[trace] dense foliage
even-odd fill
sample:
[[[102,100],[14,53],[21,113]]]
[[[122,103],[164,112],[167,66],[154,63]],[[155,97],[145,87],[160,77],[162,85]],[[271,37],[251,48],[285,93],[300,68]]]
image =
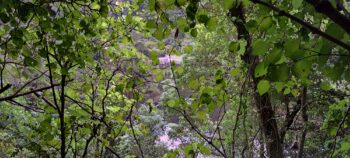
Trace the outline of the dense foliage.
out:
[[[350,153],[350,85],[350,66],[347,62],[350,58],[350,2],[345,0],[136,0],[5,0],[0,3],[0,157],[164,157],[168,158],[189,157],[347,157]]]

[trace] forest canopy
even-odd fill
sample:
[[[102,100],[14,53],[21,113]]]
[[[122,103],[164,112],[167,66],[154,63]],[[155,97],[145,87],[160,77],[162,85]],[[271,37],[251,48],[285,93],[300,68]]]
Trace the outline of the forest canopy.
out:
[[[0,157],[58,157],[159,158],[195,157],[200,158],[267,157],[272,158],[293,157],[348,157],[350,153],[350,12],[350,2],[346,0],[1,0],[0,5]]]

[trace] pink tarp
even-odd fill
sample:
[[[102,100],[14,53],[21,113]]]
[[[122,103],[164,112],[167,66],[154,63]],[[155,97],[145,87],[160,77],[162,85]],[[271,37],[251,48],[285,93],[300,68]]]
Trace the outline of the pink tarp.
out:
[[[182,56],[174,56],[173,55],[169,56],[159,57],[159,61],[161,65],[165,65],[170,63],[171,61],[177,63],[175,64],[180,64],[182,61]]]

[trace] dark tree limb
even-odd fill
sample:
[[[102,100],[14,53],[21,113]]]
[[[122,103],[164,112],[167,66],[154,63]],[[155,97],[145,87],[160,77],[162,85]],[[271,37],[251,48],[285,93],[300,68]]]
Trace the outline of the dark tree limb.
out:
[[[133,125],[132,116],[133,109],[135,105],[136,104],[132,104],[132,105],[129,112],[129,121],[133,136],[134,139],[137,145],[140,152],[142,158],[144,158],[144,154],[139,140],[136,135],[135,132]]]
[[[242,101],[244,92],[246,89],[245,90],[247,79],[247,77],[245,77],[244,81],[241,86],[240,90],[239,99],[239,103],[238,108],[236,113],[235,122],[234,126],[232,130],[232,140],[231,145],[232,151],[232,155],[235,156],[235,147],[236,139],[235,141],[236,136],[236,132],[237,130],[240,117],[241,113],[242,105],[243,107]]]
[[[20,92],[28,85],[38,79],[46,73],[46,72],[47,71],[43,72],[39,75],[36,77],[35,77],[32,79],[28,81],[15,92],[14,94],[18,94]]]
[[[0,88],[4,88],[3,77],[3,73],[5,69],[6,64],[7,50],[7,41],[6,43],[4,56],[4,60],[3,58],[4,62],[3,61],[2,66],[0,70]]]
[[[38,92],[44,91],[53,88],[51,87],[59,86],[59,84],[54,84],[46,87],[44,87],[37,89],[28,91],[23,93],[17,94],[13,94],[13,95],[1,98],[0,97],[0,102],[3,101],[11,100],[15,98],[31,94]]]
[[[286,117],[284,121],[280,131],[280,135],[282,143],[283,143],[285,136],[286,132],[288,131],[290,127],[293,123],[295,118],[300,110],[303,106],[303,101],[302,103],[303,97],[303,95],[301,95],[297,102],[297,103],[296,107],[295,105],[292,111],[291,112],[287,111]],[[288,107],[288,103],[290,102],[285,103],[287,104],[286,106]]]
[[[286,12],[286,11],[280,9],[269,3],[265,2],[261,0],[250,0],[254,3],[256,3],[264,6],[278,13],[279,15],[284,16],[300,24],[310,30],[312,33],[317,34],[330,41],[342,47],[350,52],[350,45],[328,34],[324,32],[310,24],[299,18]],[[349,28],[347,29],[350,29],[350,24],[345,26]]]
[[[65,147],[66,149],[66,139],[65,130],[66,130],[64,118],[65,114],[65,95],[64,97],[65,89],[66,75],[62,75],[61,78],[61,96],[60,94],[61,109],[59,114],[60,118],[60,128],[61,136],[60,134],[61,144],[61,157],[64,158],[65,158],[66,154]]]
[[[45,48],[47,53],[48,53],[46,57],[48,63],[49,75],[50,84],[53,85],[53,80],[50,60],[48,48],[47,49],[48,45],[46,40],[45,44]],[[54,87],[50,87],[51,89],[54,102],[54,104],[59,114],[61,113],[60,108],[59,108],[56,96],[55,88]]]
[[[302,107],[301,108],[303,123],[304,124],[302,133],[301,137],[299,141],[299,145],[298,158],[302,158],[303,157],[304,149],[305,140],[307,131],[307,126],[308,118],[307,111],[308,107],[307,102],[307,89],[305,86],[302,91],[301,98],[301,103]]]
[[[250,82],[251,88],[252,86],[254,92],[253,96],[255,103],[255,105],[258,111],[259,115],[263,132],[266,140],[268,156],[276,158],[283,157],[283,151],[279,131],[275,117],[274,111],[271,103],[269,94],[260,95],[256,91],[258,83],[262,78],[255,78],[254,76],[253,69],[254,71],[259,57],[252,55],[252,38],[247,29],[245,25],[245,19],[242,2],[238,6],[230,9],[228,15],[230,18],[235,17],[236,19],[231,22],[236,26],[238,34],[238,39],[244,39],[247,43],[246,47],[246,51],[243,57],[243,61],[250,66],[248,73],[249,78],[252,78],[252,82]]]
[[[12,85],[10,84],[5,85],[4,87],[0,88],[0,94],[9,89]]]
[[[338,137],[340,132],[344,125],[348,116],[350,113],[350,106],[348,106],[347,111],[346,110],[345,114],[342,119],[337,129],[336,134],[334,137],[333,145],[332,150],[330,156],[330,158],[331,158],[335,155],[334,154],[336,148],[337,142],[337,137]]]
[[[86,141],[84,151],[82,157],[83,158],[85,158],[87,155],[88,148],[90,143],[97,134],[97,131],[100,126],[100,123],[99,125],[95,126],[97,125],[93,125],[92,130],[92,131],[89,137]]]
[[[220,109],[219,113],[220,115],[222,110],[223,112],[223,113],[220,118],[220,119],[217,123],[216,127],[210,139],[210,141],[213,141],[215,134],[216,136],[216,131],[218,134],[219,139],[218,137],[218,139],[220,143],[221,147],[223,151],[223,153],[226,153],[226,149],[225,148],[223,140],[224,142],[224,140],[221,135],[221,133],[220,126],[226,114],[226,101],[224,101],[224,102]]]
[[[201,133],[201,132],[194,124],[190,119],[187,114],[186,111],[185,111],[181,112],[181,113],[185,119],[190,125],[193,130],[203,139],[218,152],[221,153],[219,154],[225,158],[227,158],[226,153],[225,153],[209,139],[208,137]]]
[[[43,99],[44,102],[53,108],[57,111],[57,110],[54,104],[49,101],[48,99],[43,96],[42,96],[36,92],[34,93],[36,96],[37,97]]]
[[[211,139],[203,134],[201,132],[194,124],[190,119],[187,114],[185,110],[180,110],[173,108],[173,109],[182,114],[185,119],[190,125],[193,130],[212,147],[218,152],[219,152],[219,154],[225,158],[227,158],[227,154],[226,154],[224,149],[223,151],[216,145],[215,145]],[[172,76],[173,81],[175,86],[172,87],[176,90],[176,93],[179,100],[182,100],[182,98],[179,89],[177,85],[175,73],[172,64],[170,64],[170,68]],[[175,47],[174,46],[170,52],[169,50],[169,56],[170,58],[170,54]],[[170,62],[171,63],[172,63],[171,59]],[[182,101],[181,102],[182,105]]]
[[[14,100],[8,100],[7,102],[11,103],[12,104],[16,105],[23,108],[27,110],[30,110],[36,112],[43,113],[44,111],[44,110],[37,107],[33,108],[35,107],[28,105],[24,105]]]
[[[333,21],[339,25],[341,27],[349,34],[350,34],[350,18],[340,13],[336,8],[332,6],[331,2],[328,0],[304,0],[308,3],[314,7],[316,11],[328,17]]]
[[[116,151],[115,152],[113,148],[107,145],[104,145],[108,150],[118,158],[122,158],[121,157]],[[100,142],[104,142],[99,138],[96,139]]]
[[[108,79],[106,85],[107,83],[105,90],[105,94],[102,99],[102,104],[101,102],[102,106],[102,119],[104,119],[106,115],[105,108],[106,105],[105,104],[106,99],[108,95],[110,88],[111,82],[113,78],[117,73],[117,71],[120,69],[116,68],[112,73],[112,74]]]

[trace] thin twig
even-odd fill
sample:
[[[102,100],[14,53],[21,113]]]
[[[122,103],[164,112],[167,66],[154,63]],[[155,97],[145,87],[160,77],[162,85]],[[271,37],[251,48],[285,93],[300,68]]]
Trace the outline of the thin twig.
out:
[[[140,143],[137,137],[136,136],[135,131],[133,125],[132,118],[132,114],[133,108],[135,104],[132,104],[132,105],[129,112],[129,121],[133,136],[136,143],[138,147],[142,158],[144,158],[144,154]]]
[[[33,90],[28,91],[23,93],[13,95],[1,98],[0,97],[0,102],[3,101],[9,100],[19,97],[31,94],[36,92],[40,92],[46,90],[53,88],[51,87],[59,86],[59,84],[55,84],[45,87]]]
[[[267,2],[260,0],[250,0],[254,3],[257,3],[262,5],[278,13],[279,15],[284,16],[298,23],[307,28],[313,33],[317,34],[330,41],[342,47],[350,52],[350,45],[324,32],[310,24],[295,16],[290,14],[285,11],[280,9],[273,5]],[[347,25],[346,27],[348,27]]]
[[[332,158],[334,154],[336,147],[337,142],[337,138],[340,132],[340,131],[342,128],[346,120],[346,119],[350,112],[350,105],[347,109],[347,110],[339,125],[335,136],[334,137],[333,145],[331,155],[330,153],[330,158]]]

